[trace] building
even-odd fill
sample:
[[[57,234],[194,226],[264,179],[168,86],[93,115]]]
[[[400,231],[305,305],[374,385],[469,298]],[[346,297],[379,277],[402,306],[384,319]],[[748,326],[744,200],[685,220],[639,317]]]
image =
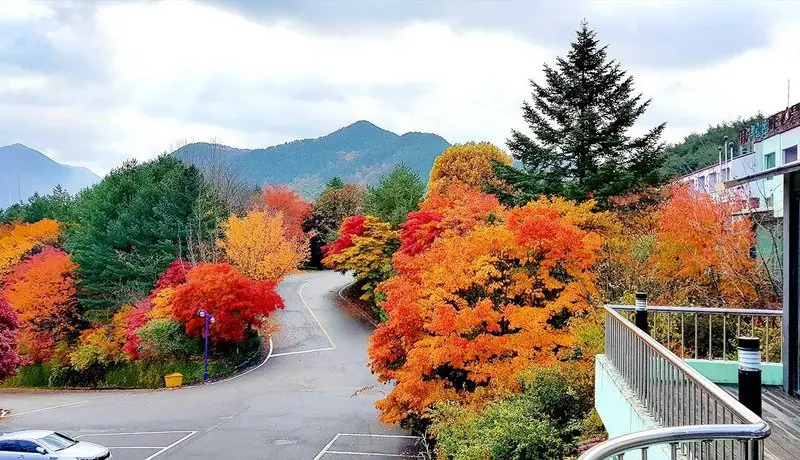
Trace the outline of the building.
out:
[[[780,266],[784,282],[782,310],[764,310],[661,306],[647,306],[644,297],[637,296],[637,306],[606,305],[605,350],[595,361],[595,406],[611,438],[584,453],[580,460],[624,459],[800,459],[800,329],[800,163],[797,150],[800,143],[800,103],[743,129],[738,139],[721,150],[719,163],[681,178],[699,192],[711,193],[718,200],[734,200],[743,204],[742,213],[750,213],[756,221],[779,223],[782,231],[771,244],[784,255]],[[751,400],[739,401],[737,384],[740,370],[760,372],[764,396],[756,406]],[[760,347],[744,353],[737,346],[757,343]]]

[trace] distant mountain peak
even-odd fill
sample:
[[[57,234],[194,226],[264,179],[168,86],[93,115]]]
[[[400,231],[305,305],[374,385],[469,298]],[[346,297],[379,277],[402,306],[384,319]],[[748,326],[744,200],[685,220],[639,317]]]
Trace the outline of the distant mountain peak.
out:
[[[66,165],[57,162],[41,152],[19,143],[15,143],[4,147],[0,147],[0,156],[3,162],[3,167],[0,171],[0,208],[25,200],[36,192],[42,195],[50,193],[56,185],[60,185],[70,193],[76,193],[82,189],[91,185],[98,181],[99,177],[88,169],[83,167]]]
[[[373,184],[399,164],[405,164],[421,176],[427,178],[435,157],[450,145],[446,140],[436,134],[413,132],[401,136],[362,119],[321,137],[297,140],[265,148],[244,150],[236,149],[237,155],[227,155],[226,160],[233,169],[237,171],[241,179],[253,185],[278,184],[287,184],[296,188],[307,197],[312,197],[321,191],[325,183],[334,176],[340,176],[346,181]],[[184,146],[172,154],[202,168],[207,159],[215,155],[212,144],[197,143]]]

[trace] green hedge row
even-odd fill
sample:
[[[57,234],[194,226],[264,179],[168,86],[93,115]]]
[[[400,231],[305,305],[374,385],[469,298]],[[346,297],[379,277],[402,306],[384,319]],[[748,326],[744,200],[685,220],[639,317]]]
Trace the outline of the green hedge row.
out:
[[[161,388],[165,387],[164,376],[176,372],[183,374],[183,384],[190,384],[202,381],[204,366],[202,362],[179,362],[149,363],[136,361],[104,367],[93,367],[83,371],[78,371],[66,366],[60,366],[49,363],[30,365],[19,368],[17,375],[0,383],[0,387],[37,388],[87,388],[108,389]],[[211,362],[209,366],[209,373],[212,377],[230,374],[238,367],[228,362]]]

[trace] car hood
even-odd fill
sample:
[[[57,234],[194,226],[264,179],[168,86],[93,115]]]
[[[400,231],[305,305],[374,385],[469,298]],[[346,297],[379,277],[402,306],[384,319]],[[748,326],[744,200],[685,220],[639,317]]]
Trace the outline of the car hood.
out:
[[[92,458],[103,455],[108,452],[108,449],[102,446],[92,443],[83,441],[79,441],[78,443],[68,448],[58,451],[58,455],[63,455],[71,457],[88,458]]]

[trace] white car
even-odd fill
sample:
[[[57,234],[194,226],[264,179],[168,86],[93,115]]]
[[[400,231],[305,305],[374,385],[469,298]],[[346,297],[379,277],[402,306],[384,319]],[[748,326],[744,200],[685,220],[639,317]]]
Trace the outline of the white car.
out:
[[[32,430],[4,434],[0,435],[0,460],[105,460],[113,458],[109,449],[93,443],[82,441],[77,441],[54,431]]]

